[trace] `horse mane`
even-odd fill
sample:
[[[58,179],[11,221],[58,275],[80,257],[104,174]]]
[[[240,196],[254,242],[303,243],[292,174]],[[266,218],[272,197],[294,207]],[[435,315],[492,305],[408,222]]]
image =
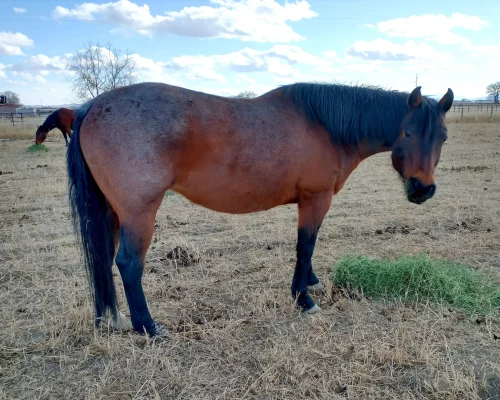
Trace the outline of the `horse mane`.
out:
[[[57,121],[57,116],[60,110],[60,109],[54,111],[50,114],[48,116],[42,124],[41,127],[45,129],[48,129],[49,131],[56,128],[58,120]]]
[[[320,123],[326,128],[335,143],[348,146],[357,145],[363,140],[378,141],[392,145],[399,135],[401,123],[408,110],[407,98],[410,94],[393,90],[386,90],[376,86],[360,85],[348,86],[350,85],[318,83],[296,83],[283,86],[286,98],[292,97],[298,111],[305,113],[307,120],[312,123]],[[423,106],[427,109],[435,100],[424,98]]]

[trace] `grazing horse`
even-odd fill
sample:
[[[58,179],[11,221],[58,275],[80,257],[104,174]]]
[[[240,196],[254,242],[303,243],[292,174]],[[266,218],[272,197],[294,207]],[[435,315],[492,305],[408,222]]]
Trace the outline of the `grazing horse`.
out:
[[[407,199],[412,203],[421,204],[433,196],[436,189],[434,174],[447,133],[444,116],[453,103],[453,92],[449,89],[439,102],[422,96],[419,86],[409,94],[372,87],[308,83],[298,83],[280,87],[252,99],[226,98],[159,83],[142,83],[107,91],[83,105],[77,112],[72,139],[67,154],[70,201],[74,226],[80,240],[93,293],[97,327],[101,319],[111,317],[110,324],[123,327],[124,317],[118,310],[112,271],[113,259],[117,264],[124,287],[133,329],[154,336],[164,335],[165,330],[150,314],[141,282],[146,254],[152,238],[156,213],[167,190],[175,191],[194,203],[215,211],[237,214],[267,210],[280,205],[294,203],[298,205],[298,226],[295,269],[291,286],[292,296],[303,313],[312,313],[321,311],[307,291],[323,287],[313,271],[311,260],[318,231],[335,195],[361,161],[379,152],[392,151],[392,165],[403,180]]]
[[[62,133],[64,137],[67,147],[68,143],[67,134],[71,137],[72,133],[72,128],[75,117],[75,113],[73,110],[65,108],[60,108],[49,115],[43,123],[42,125],[38,126],[35,136],[35,144],[41,144],[45,140],[49,131],[53,129],[58,128]]]

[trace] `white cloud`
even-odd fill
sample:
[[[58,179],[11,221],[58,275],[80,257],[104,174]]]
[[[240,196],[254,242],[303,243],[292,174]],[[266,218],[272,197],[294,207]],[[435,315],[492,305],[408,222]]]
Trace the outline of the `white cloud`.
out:
[[[483,67],[487,66],[493,68],[500,69],[500,45],[466,45],[462,47],[462,51],[468,52],[468,57],[477,60],[479,59]]]
[[[400,71],[409,71],[413,72],[420,71],[430,71],[433,75],[442,74],[449,74],[450,72],[454,72],[465,73],[475,71],[476,67],[468,64],[451,62],[447,63],[436,63],[432,61],[409,61],[400,67]]]
[[[22,47],[29,47],[33,46],[33,40],[21,33],[15,33],[4,31],[0,33],[0,54],[13,55],[23,55]]]
[[[138,54],[132,54],[131,57],[135,64],[135,72],[138,77],[142,80],[154,82],[162,82],[175,85],[182,85],[182,83],[179,79],[177,75],[173,74],[168,74],[165,69],[166,63],[154,61],[154,60],[149,58],[143,57]]]
[[[2,70],[0,68],[0,78],[5,79],[6,79],[6,73]]]
[[[40,74],[33,74],[26,72],[21,72],[13,71],[12,74],[14,76],[18,76],[24,78],[26,81],[31,82],[36,82],[41,83],[46,82],[46,79]]]
[[[215,61],[212,57],[208,56],[201,55],[193,56],[184,55],[175,57],[164,65],[168,67],[174,69],[183,69],[195,66],[203,66],[207,68],[213,68]]]
[[[203,67],[198,66],[190,69],[190,71],[186,73],[186,76],[191,79],[202,79],[211,81],[215,81],[221,83],[227,83],[227,80],[220,74],[211,69],[207,69]]]
[[[13,11],[16,13],[22,13],[20,14],[27,12],[27,9],[18,7],[13,7]]]
[[[264,72],[269,72],[276,78],[298,78],[298,71],[295,66],[308,66],[314,69],[310,71],[327,72],[332,72],[332,61],[306,52],[299,47],[287,45],[275,45],[267,50],[257,50],[247,47],[235,52],[210,56],[202,55],[189,56],[187,55],[175,57],[164,65],[171,69],[182,71],[191,79],[200,78],[218,81],[222,83],[227,81],[224,77],[214,70],[218,68],[225,68],[239,73],[240,75],[245,73]]]
[[[438,52],[431,46],[425,43],[417,43],[413,41],[409,41],[403,44],[398,44],[382,39],[377,39],[370,41],[365,41],[361,40],[354,43],[346,49],[346,56],[361,58],[367,60],[396,61],[421,60],[430,60],[444,62],[449,62],[453,61],[453,55],[446,53]]]
[[[469,55],[474,58],[489,59],[487,58],[496,59],[500,59],[500,45],[468,45],[461,48],[469,53]]]
[[[337,57],[337,53],[334,51],[332,50],[328,50],[323,52],[323,56],[327,59],[336,59]]]
[[[459,13],[453,13],[450,18],[441,14],[436,15],[430,14],[426,14],[417,16],[415,15],[405,18],[399,18],[380,22],[376,24],[380,32],[393,37],[416,38],[426,38],[441,44],[452,44],[469,43],[468,39],[451,31],[456,28],[460,28],[464,29],[477,31],[489,25],[489,23],[476,16],[467,15]]]
[[[43,75],[47,75],[48,71],[61,72],[67,71],[67,65],[72,54],[67,54],[64,56],[59,56],[49,57],[43,54],[37,54],[39,55],[30,56],[25,58],[16,64],[5,66],[4,69],[7,70],[19,72],[34,72],[39,73]]]
[[[58,5],[53,11],[53,15],[56,19],[61,18],[72,18],[89,21],[94,20],[104,21],[150,36],[154,33],[170,33],[184,36],[204,38],[233,38],[245,41],[270,42],[285,42],[296,41],[304,39],[289,26],[287,22],[313,18],[318,15],[306,0],[297,0],[286,2],[282,5],[275,0],[209,0],[215,6],[197,6],[185,7],[179,11],[168,11],[163,15],[152,15],[147,4],[139,5],[129,0],[120,0],[103,4],[91,3],[84,3],[76,5],[72,10]],[[113,33],[124,31],[114,28]]]
[[[6,82],[12,85],[19,86],[25,86],[28,84],[24,81],[22,81],[6,79]]]
[[[344,70],[354,72],[365,74],[382,73],[388,73],[393,72],[393,69],[384,67],[377,63],[365,63],[361,64],[348,64],[344,66]]]

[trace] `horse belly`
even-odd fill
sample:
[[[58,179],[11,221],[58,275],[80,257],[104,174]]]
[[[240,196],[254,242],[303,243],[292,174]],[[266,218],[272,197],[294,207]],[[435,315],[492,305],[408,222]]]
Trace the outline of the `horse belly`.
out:
[[[267,210],[277,206],[295,202],[297,197],[296,184],[290,179],[267,179],[263,176],[256,180],[256,175],[218,173],[214,170],[209,169],[210,173],[191,174],[189,180],[182,182],[176,182],[171,189],[176,191],[194,203],[215,211],[237,214],[254,212]]]

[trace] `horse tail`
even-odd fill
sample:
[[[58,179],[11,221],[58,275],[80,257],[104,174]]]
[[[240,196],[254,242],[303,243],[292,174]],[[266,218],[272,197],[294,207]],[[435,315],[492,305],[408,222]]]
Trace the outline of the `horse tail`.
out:
[[[73,129],[73,137],[69,144],[67,154],[67,168],[68,174],[69,196],[73,226],[76,235],[84,257],[84,261],[90,286],[93,290],[93,295],[96,318],[96,326],[99,326],[101,318],[105,316],[108,308],[115,321],[117,314],[117,307],[116,292],[113,280],[112,268],[115,252],[110,211],[106,198],[98,186],[88,167],[83,155],[79,139],[81,125],[93,103],[90,101],[83,105],[76,113]]]

